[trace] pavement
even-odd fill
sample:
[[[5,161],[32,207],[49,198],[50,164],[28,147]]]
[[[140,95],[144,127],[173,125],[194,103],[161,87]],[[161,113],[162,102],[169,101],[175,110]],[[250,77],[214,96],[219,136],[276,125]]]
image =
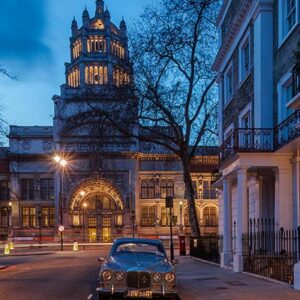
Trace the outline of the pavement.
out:
[[[287,284],[272,280],[268,280],[243,273],[234,273],[233,271],[221,269],[219,266],[209,263],[200,261],[189,256],[178,257],[178,264],[176,264],[176,268],[178,288],[178,293],[181,300],[196,300],[200,299],[219,300],[239,300],[243,299],[250,300],[269,300],[267,299],[278,300],[285,299],[292,300],[300,300],[300,292],[295,290]]]

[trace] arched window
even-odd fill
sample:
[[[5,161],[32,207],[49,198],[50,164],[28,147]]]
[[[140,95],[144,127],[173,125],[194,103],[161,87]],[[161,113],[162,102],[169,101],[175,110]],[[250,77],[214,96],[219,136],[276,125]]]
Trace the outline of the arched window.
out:
[[[203,211],[203,222],[204,226],[217,226],[218,224],[217,214],[217,210],[215,206],[206,206]]]
[[[97,36],[90,36],[87,41],[87,49],[88,53],[105,53],[106,51],[106,41],[103,37]]]
[[[98,65],[93,65],[89,66],[86,66],[85,69],[85,81],[87,84],[100,85],[106,84],[108,80],[107,69],[107,67],[106,66]]]

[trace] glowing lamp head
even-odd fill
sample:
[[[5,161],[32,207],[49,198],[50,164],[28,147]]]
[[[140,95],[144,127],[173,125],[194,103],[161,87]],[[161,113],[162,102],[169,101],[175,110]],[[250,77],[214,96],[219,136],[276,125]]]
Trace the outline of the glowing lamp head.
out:
[[[86,192],[82,190],[81,192],[80,190],[80,194],[83,198],[85,196]]]
[[[86,208],[87,208],[87,203],[85,203],[87,202],[83,203],[83,207]]]
[[[67,165],[67,161],[65,159],[61,159],[63,160],[60,160],[60,164],[63,168],[64,167]]]
[[[8,205],[10,206],[8,207],[12,207],[12,201],[9,201]]]
[[[181,201],[179,203],[181,207],[183,204],[183,202]]]
[[[55,155],[53,158],[56,163],[58,163],[62,160],[61,159],[59,155]]]

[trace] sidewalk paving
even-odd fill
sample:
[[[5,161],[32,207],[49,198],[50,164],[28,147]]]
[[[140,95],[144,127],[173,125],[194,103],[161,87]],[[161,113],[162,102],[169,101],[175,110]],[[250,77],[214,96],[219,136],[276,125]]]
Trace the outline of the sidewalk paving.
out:
[[[207,299],[212,300],[216,299],[221,300],[239,300],[243,299],[250,300],[269,300],[267,299],[278,300],[284,299],[287,300],[300,300],[300,292],[292,289],[288,284],[270,281],[242,273],[235,273],[232,271],[224,270],[217,266],[199,261],[189,256],[184,257],[178,257],[179,262],[176,266],[178,287],[179,296],[181,300],[190,300]]]

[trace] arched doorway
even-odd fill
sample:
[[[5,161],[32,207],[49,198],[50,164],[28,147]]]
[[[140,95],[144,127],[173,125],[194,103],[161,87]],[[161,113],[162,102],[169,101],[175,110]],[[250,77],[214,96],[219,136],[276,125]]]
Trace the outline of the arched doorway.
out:
[[[108,243],[121,234],[123,223],[123,203],[121,195],[117,188],[109,181],[104,179],[90,179],[82,182],[75,188],[70,199],[70,208],[73,227],[76,227],[80,229],[81,238],[83,241]]]

